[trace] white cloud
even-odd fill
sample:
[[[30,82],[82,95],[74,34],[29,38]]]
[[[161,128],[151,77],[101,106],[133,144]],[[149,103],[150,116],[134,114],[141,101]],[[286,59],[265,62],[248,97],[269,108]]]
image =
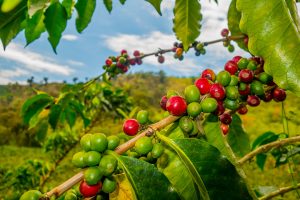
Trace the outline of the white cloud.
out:
[[[29,74],[28,71],[18,68],[17,69],[11,70],[1,70],[1,77],[4,78],[10,78],[17,77],[25,75],[28,75]]]
[[[70,64],[71,65],[80,66],[84,66],[86,65],[82,62],[74,60],[69,60],[66,62]]]
[[[4,52],[4,50],[0,50],[0,57],[1,57],[7,60],[15,62],[19,64],[22,64],[23,68],[23,70],[25,70],[29,72],[41,72],[57,74],[62,75],[69,75],[74,71],[67,65],[62,65],[55,62],[55,60],[51,59],[50,58],[35,52],[30,51],[27,49],[25,49],[19,45],[15,43],[11,43],[7,48]],[[1,77],[3,77],[1,72]]]
[[[66,34],[62,36],[62,38],[63,40],[72,41],[78,40],[78,36],[71,34]]]

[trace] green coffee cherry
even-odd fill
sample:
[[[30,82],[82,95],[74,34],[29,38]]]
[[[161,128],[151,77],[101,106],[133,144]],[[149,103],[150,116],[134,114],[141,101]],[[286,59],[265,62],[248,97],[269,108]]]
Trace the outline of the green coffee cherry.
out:
[[[107,149],[108,143],[106,136],[107,135],[105,135],[101,133],[96,133],[94,134],[90,137],[91,141],[91,149],[92,151],[103,152]]]
[[[103,173],[100,169],[99,167],[89,167],[89,168],[85,170],[84,175],[85,181],[86,181],[88,185],[94,185],[98,183],[101,179],[103,175]]]
[[[226,92],[226,97],[229,99],[234,100],[238,99],[240,95],[239,94],[238,90],[236,86],[228,86],[225,88]]]
[[[151,152],[152,153],[152,157],[154,158],[158,158],[163,154],[164,150],[164,148],[162,144],[160,143],[155,143],[153,146],[153,148]]]
[[[152,139],[148,137],[143,137],[139,139],[138,139],[135,144],[135,148],[136,152],[140,154],[140,155],[144,155],[150,152],[152,149],[153,148]]]
[[[188,103],[195,102],[199,101],[200,97],[200,92],[198,88],[194,85],[191,85],[186,87],[184,92],[185,98],[185,99],[187,102]]]
[[[116,159],[116,158],[112,157],[114,156],[108,155],[104,155],[100,161],[99,167],[100,167],[102,171],[103,169],[103,175],[105,176],[109,176],[114,172],[117,167],[117,163],[118,163]]]
[[[145,110],[142,110],[138,112],[137,117],[137,121],[141,124],[146,124],[149,120],[148,116],[149,118],[149,112]]]
[[[92,134],[88,134],[90,133],[86,134],[81,138],[80,142],[81,146],[84,151],[90,151],[91,149],[91,140]]]
[[[74,154],[72,159],[72,163],[77,167],[80,168],[84,168],[86,165],[84,158],[85,156],[85,152],[78,152]]]
[[[181,117],[179,121],[179,126],[184,132],[188,133],[192,131],[193,129],[193,125],[192,121],[189,117],[185,116],[183,117]]]
[[[231,80],[231,74],[227,71],[222,71],[218,73],[217,76],[217,82],[224,86],[225,88],[228,84],[229,86],[229,84]]]
[[[187,112],[189,116],[193,117],[197,117],[201,112],[202,111],[201,104],[197,102],[193,102],[189,104],[188,104],[187,108]]]
[[[115,191],[117,184],[118,183],[114,180],[108,178],[105,178],[104,182],[103,180],[102,190],[103,192],[108,193],[113,193],[111,192]]]
[[[110,150],[114,150],[120,143],[120,138],[118,136],[114,135],[107,137],[108,145],[107,149]]]

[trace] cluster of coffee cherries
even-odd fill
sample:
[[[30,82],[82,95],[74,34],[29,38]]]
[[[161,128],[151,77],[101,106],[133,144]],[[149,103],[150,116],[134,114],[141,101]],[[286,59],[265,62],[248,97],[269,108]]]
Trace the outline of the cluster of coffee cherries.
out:
[[[93,134],[86,134],[81,138],[80,143],[82,151],[78,152],[73,155],[72,162],[76,167],[85,169],[84,174],[84,179],[81,183],[79,189],[80,192],[83,197],[91,197],[97,195],[100,191],[106,193],[110,193],[114,191],[117,185],[117,183],[112,176],[116,170],[118,163],[115,157],[106,153],[105,150],[113,150],[119,145],[120,141],[119,137],[114,135],[108,137],[104,134],[100,133]]]
[[[277,102],[284,101],[286,97],[286,92],[275,84],[272,77],[265,72],[263,68],[264,62],[260,57],[243,58],[239,56],[235,56],[234,58],[226,63],[223,71],[220,71],[217,75],[210,69],[206,69],[202,72],[201,77],[196,80],[194,84],[186,87],[184,91],[184,95],[180,96],[177,92],[173,91],[162,97],[160,104],[162,109],[168,111],[171,115],[178,116],[185,116],[180,119],[180,126],[186,133],[194,134],[193,129],[194,131],[195,123],[191,120],[196,118],[201,113],[211,113],[217,115],[221,123],[221,128],[225,136],[229,130],[229,125],[232,121],[232,114],[236,112],[242,115],[248,112],[247,106],[257,107],[262,100],[266,102],[273,100]]]
[[[223,45],[225,48],[226,46],[229,52],[233,52],[234,51],[234,47],[231,43],[231,40],[227,39],[228,40],[223,41]],[[221,36],[224,37],[228,38],[229,36],[229,30],[226,28],[225,28],[221,30]],[[247,48],[248,46],[248,37],[246,34],[243,40],[243,41]]]

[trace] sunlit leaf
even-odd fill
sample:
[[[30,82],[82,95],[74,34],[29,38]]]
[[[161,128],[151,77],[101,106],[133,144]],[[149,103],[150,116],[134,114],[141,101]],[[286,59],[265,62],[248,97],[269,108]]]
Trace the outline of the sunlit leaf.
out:
[[[75,5],[76,11],[77,9],[78,16],[76,19],[76,27],[78,32],[80,33],[87,27],[90,22],[94,12],[96,5],[96,0],[78,0],[76,4]]]
[[[112,0],[103,0],[103,2],[106,8],[109,13],[111,12],[113,7],[113,3]]]
[[[155,8],[159,15],[162,15],[161,10],[161,4],[163,0],[145,0],[148,2]]]
[[[27,21],[25,30],[25,34],[27,45],[29,44],[40,37],[40,36],[45,30],[44,19],[44,17],[45,19],[43,10],[39,10],[29,19]]]

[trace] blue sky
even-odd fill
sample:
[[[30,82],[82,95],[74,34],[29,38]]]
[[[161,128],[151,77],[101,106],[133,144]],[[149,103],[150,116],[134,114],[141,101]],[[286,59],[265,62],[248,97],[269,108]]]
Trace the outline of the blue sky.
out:
[[[163,17],[159,16],[151,5],[144,1],[138,0],[129,0],[122,6],[119,2],[115,0],[113,6],[113,10],[111,14],[106,11],[101,1],[97,1],[98,4],[91,23],[81,35],[77,33],[75,27],[75,22],[76,12],[74,12],[73,17],[69,22],[62,39],[57,49],[57,55],[55,55],[47,39],[47,33],[44,33],[41,38],[24,48],[25,44],[24,32],[20,33],[7,48],[6,51],[0,50],[0,84],[5,84],[12,82],[26,83],[27,78],[34,76],[36,82],[42,81],[43,77],[48,77],[50,82],[54,81],[59,82],[63,80],[72,81],[73,77],[77,77],[82,81],[86,77],[91,78],[101,73],[106,58],[111,55],[118,55],[121,49],[126,49],[131,53],[136,49],[146,53],[152,52],[160,48],[170,48],[176,39],[172,31],[172,23],[174,0],[164,0],[162,4]],[[220,43],[209,46],[205,56],[196,57],[192,53],[188,53],[183,61],[174,60],[171,54],[166,55],[166,62],[163,64],[158,64],[155,57],[146,58],[143,65],[131,67],[130,72],[145,71],[155,71],[164,70],[168,75],[183,76],[193,76],[198,75],[204,68],[211,68],[217,71],[221,70],[225,62],[229,59],[238,54],[247,55],[238,49],[233,53],[229,53]],[[220,38],[220,30],[227,25],[226,15],[230,1],[225,0],[219,1],[219,5],[210,0],[202,0],[202,9],[203,19],[200,40],[207,41]]]

